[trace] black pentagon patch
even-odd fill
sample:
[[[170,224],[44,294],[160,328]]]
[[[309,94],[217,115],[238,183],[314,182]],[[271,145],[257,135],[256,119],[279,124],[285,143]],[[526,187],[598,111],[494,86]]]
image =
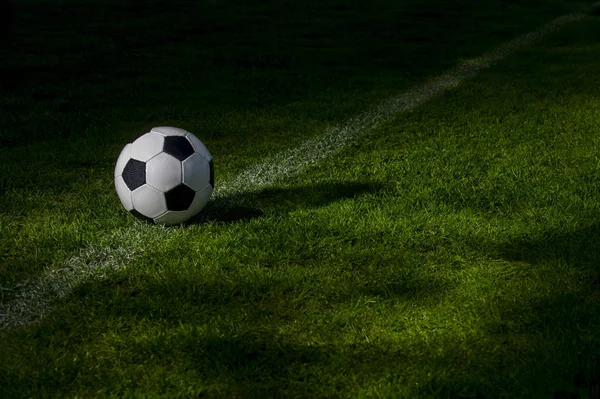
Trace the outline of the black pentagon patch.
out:
[[[213,160],[212,158],[209,162],[210,178],[209,183],[214,189],[214,169]]]
[[[138,211],[134,209],[130,211],[131,214],[140,219],[150,223],[154,224],[154,220],[142,214]]]
[[[166,136],[164,144],[163,151],[171,155],[181,161],[183,161],[194,153],[194,150],[191,144],[187,138],[180,136]]]
[[[195,191],[190,188],[184,184],[181,184],[165,193],[166,202],[168,210],[175,211],[180,211],[187,210],[193,202],[195,195]]]
[[[125,166],[122,175],[124,181],[128,188],[132,191],[146,183],[146,163],[135,159],[130,159]]]

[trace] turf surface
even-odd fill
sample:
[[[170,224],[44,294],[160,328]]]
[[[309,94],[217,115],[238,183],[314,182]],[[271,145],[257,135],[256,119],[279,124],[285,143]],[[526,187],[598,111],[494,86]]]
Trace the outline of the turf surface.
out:
[[[56,293],[50,287],[70,261],[92,266],[123,248],[124,253],[101,278],[81,279],[61,297],[47,299],[52,306],[41,322],[0,331],[0,397],[180,396],[239,397],[596,397],[600,392],[598,292],[599,158],[596,151],[600,129],[599,19],[592,14],[511,57],[442,96],[377,128],[368,138],[301,174],[257,193],[237,193],[235,208],[224,210],[213,204],[188,226],[165,229],[141,224],[121,208],[111,183],[114,163],[122,146],[153,126],[171,125],[189,129],[204,141],[215,158],[217,185],[272,154],[289,149],[384,100],[565,13],[579,9],[590,2],[552,1],[499,1],[482,8],[480,1],[279,2],[276,6],[233,1],[167,2],[31,1],[16,3],[4,39],[0,107],[0,301],[11,304],[29,280],[39,292]]]

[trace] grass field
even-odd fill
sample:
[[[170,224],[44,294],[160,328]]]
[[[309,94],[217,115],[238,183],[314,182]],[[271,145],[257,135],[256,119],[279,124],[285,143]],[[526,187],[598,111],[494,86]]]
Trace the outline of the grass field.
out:
[[[3,12],[0,66],[0,398],[164,397],[533,398],[600,398],[600,83],[600,17],[590,9],[591,1],[519,0],[463,0],[283,1],[272,4],[234,0],[211,1],[26,0],[8,3],[13,12]],[[122,147],[154,126],[178,126],[197,134],[215,158],[217,199],[187,225],[166,228],[142,223],[123,210],[113,187],[113,166]],[[365,113],[460,64],[573,11],[587,14],[413,109],[388,117],[331,156],[266,183],[230,184],[259,163],[281,156]]]

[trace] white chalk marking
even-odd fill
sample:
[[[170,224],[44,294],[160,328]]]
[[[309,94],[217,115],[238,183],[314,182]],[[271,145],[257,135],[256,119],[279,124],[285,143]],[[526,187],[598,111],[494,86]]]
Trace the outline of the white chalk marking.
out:
[[[309,140],[295,148],[275,155],[258,164],[250,167],[229,181],[218,184],[214,194],[214,199],[225,200],[229,196],[241,193],[256,191],[289,177],[299,174],[309,166],[317,163],[341,150],[354,141],[364,138],[371,130],[400,112],[412,109],[448,90],[455,88],[464,80],[474,76],[480,71],[505,58],[516,50],[536,42],[565,24],[584,18],[585,14],[570,14],[559,17],[537,30],[521,36],[479,57],[467,60],[444,74],[401,95],[383,102],[376,108],[350,119],[341,125],[330,129],[323,135]],[[168,234],[173,230],[157,227],[138,227],[119,230],[107,237],[100,247],[91,245],[81,250],[79,254],[66,261],[64,267],[57,269],[48,268],[34,283],[25,282],[12,289],[18,291],[8,302],[4,301],[4,289],[0,286],[0,331],[41,321],[54,307],[57,301],[67,297],[73,289],[89,280],[106,278],[111,271],[122,270],[127,262],[133,259],[148,245],[152,234]],[[600,6],[600,1],[594,5]]]

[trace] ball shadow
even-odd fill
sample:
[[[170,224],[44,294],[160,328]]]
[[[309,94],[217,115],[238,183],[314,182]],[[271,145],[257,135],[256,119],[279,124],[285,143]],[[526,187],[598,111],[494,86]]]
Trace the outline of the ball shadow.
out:
[[[304,209],[320,207],[336,201],[353,198],[369,192],[377,192],[385,186],[378,183],[354,182],[347,183],[337,182],[333,183],[314,184],[288,188],[268,188],[260,191],[240,193],[215,199],[210,202],[198,215],[188,221],[186,225],[210,222],[231,223],[258,218],[266,214],[275,214],[286,213],[298,209]]]

